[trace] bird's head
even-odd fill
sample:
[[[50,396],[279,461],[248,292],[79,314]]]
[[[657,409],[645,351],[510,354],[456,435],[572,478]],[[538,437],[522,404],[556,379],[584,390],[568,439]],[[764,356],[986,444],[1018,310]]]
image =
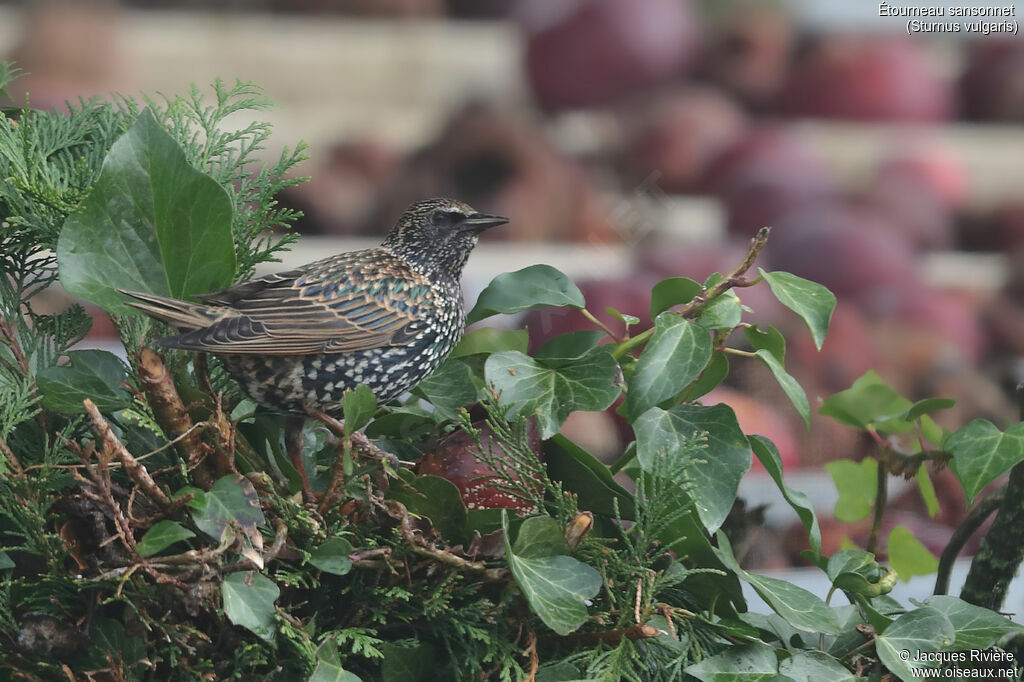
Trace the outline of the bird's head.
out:
[[[411,264],[415,268],[429,274],[449,275],[458,280],[470,253],[477,243],[479,235],[485,230],[508,222],[508,218],[480,213],[465,203],[447,198],[434,198],[415,203],[408,208],[385,239],[382,245]]]

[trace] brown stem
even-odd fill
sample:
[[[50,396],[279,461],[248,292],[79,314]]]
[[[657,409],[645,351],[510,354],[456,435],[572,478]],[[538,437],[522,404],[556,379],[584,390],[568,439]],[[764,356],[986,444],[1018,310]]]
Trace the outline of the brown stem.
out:
[[[0,438],[0,450],[17,476],[20,477],[24,476],[24,470],[19,461],[7,443],[3,438]]]
[[[151,477],[148,471],[127,449],[113,433],[109,425],[93,402],[89,399],[84,399],[83,404],[92,421],[97,434],[104,444],[104,449],[118,456],[130,478],[154,501],[164,510],[172,509],[172,503],[170,499]]]
[[[204,462],[206,457],[210,452],[210,448],[201,440],[199,431],[193,428],[193,423],[179,395],[171,377],[160,355],[148,347],[143,347],[139,353],[138,371],[142,385],[154,414],[156,420],[170,440],[178,442],[176,447],[181,456],[193,470],[196,482],[201,488],[209,490],[213,482],[212,473]]]
[[[732,288],[750,286],[755,282],[744,279],[745,273],[751,268],[766,244],[770,233],[770,228],[766,226],[761,228],[752,239],[747,253],[744,258],[729,275],[725,276],[710,288],[703,292],[678,311],[683,316],[691,316],[698,312],[716,298]]]
[[[604,631],[580,633],[575,633],[559,638],[564,641],[570,641],[574,644],[585,647],[590,647],[601,643],[614,645],[625,639],[636,640],[657,637],[665,633],[651,625],[635,625],[625,628],[620,628]]]
[[[933,594],[938,595],[944,595],[948,593],[950,576],[954,562],[966,543],[991,514],[997,510],[1005,497],[1005,486],[980,500],[969,512],[962,522],[955,530],[941,555],[937,571],[935,588]]]

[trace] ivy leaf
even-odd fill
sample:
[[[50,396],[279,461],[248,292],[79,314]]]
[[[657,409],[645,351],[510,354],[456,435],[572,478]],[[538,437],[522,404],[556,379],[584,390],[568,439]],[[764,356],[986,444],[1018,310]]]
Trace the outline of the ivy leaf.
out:
[[[651,301],[649,312],[651,320],[655,320],[661,313],[674,306],[690,302],[693,298],[702,292],[702,285],[694,280],[686,277],[675,277],[660,281],[652,288]]]
[[[310,552],[309,563],[324,572],[341,576],[348,574],[352,567],[352,562],[349,556],[354,549],[348,540],[338,537],[331,537]]]
[[[137,544],[136,551],[140,556],[147,557],[158,553],[177,542],[185,540],[195,536],[193,532],[176,522],[168,520],[161,520],[151,527]]]
[[[529,337],[527,329],[509,330],[503,330],[491,327],[483,327],[465,334],[452,352],[450,357],[456,358],[483,353],[487,354],[509,350],[513,350],[525,353],[528,347]]]
[[[630,382],[623,408],[623,415],[631,422],[649,408],[676,395],[696,379],[711,359],[712,346],[709,334],[704,329],[672,312],[665,312],[657,317],[653,335],[641,354]]]
[[[509,541],[508,516],[503,509],[502,520],[508,565],[516,581],[533,610],[547,626],[560,635],[566,635],[574,631],[588,619],[588,614],[586,601],[596,596],[602,585],[601,575],[593,568],[570,556],[558,554],[546,556],[522,556],[515,554]]]
[[[847,669],[835,658],[821,651],[813,650],[803,650],[796,652],[790,657],[783,660],[779,665],[779,673],[797,682],[858,682],[864,679],[853,674]]]
[[[521,525],[512,549],[513,554],[521,558],[537,558],[569,554],[569,549],[561,526],[557,520],[548,516],[534,516],[524,520]]]
[[[1024,422],[1018,422],[1002,433],[989,420],[975,419],[945,438],[941,447],[952,455],[950,467],[960,482],[967,497],[967,506],[972,505],[978,493],[987,485],[1024,459]]]
[[[836,298],[826,287],[786,272],[767,272],[759,267],[758,272],[767,281],[772,292],[781,303],[795,312],[802,318],[810,330],[816,347],[820,350],[826,336],[833,311],[836,305]]]
[[[544,457],[549,476],[554,480],[560,481],[565,489],[577,495],[580,508],[609,516],[613,516],[617,507],[622,519],[633,520],[635,513],[633,496],[615,480],[608,467],[582,448],[559,433],[543,443]]]
[[[833,479],[839,493],[834,513],[835,519],[845,522],[856,522],[864,519],[871,513],[877,484],[878,469],[876,460],[869,457],[858,463],[848,460],[837,460],[825,463],[825,467]]]
[[[621,391],[614,385],[617,363],[606,348],[598,347],[573,362],[560,362],[553,360],[535,359],[515,351],[508,351],[491,355],[485,363],[485,378],[500,394],[500,403],[513,406],[509,416],[521,414],[537,416],[543,439],[554,435],[571,412],[578,410],[594,411],[609,408]]]
[[[880,659],[890,671],[905,681],[924,678],[928,675],[915,671],[935,669],[939,664],[934,654],[954,641],[955,633],[952,623],[944,614],[930,607],[924,607],[900,615],[882,634],[875,637],[875,648]],[[909,650],[910,656],[905,656]]]
[[[796,629],[814,633],[838,634],[842,631],[833,612],[825,602],[812,593],[787,581],[755,574],[742,569],[732,552],[731,545],[723,532],[719,531],[717,535],[718,548],[714,548],[715,553],[723,563],[754,588],[757,593],[780,616]]]
[[[606,335],[603,331],[592,330],[580,330],[559,335],[552,338],[532,355],[537,359],[575,359],[581,357],[597,346]]]
[[[428,517],[439,533],[451,543],[465,542],[466,512],[458,487],[447,479],[435,476],[414,476],[399,474],[399,480],[393,482],[387,496],[402,503],[411,514]]]
[[[231,229],[233,203],[220,183],[190,166],[182,149],[147,109],[112,146],[95,185],[78,209],[66,219],[56,247],[61,283],[72,294],[90,301],[117,315],[135,311],[125,305],[116,288],[132,289],[179,298],[228,286],[233,280],[236,264]]]
[[[707,303],[700,312],[694,323],[707,330],[730,330],[736,327],[741,322],[744,309],[739,298],[733,290],[727,290]],[[723,277],[718,273],[714,274],[705,282],[705,288],[709,288]]]
[[[898,525],[891,530],[887,542],[887,548],[889,563],[899,576],[901,580],[908,580],[914,576],[929,575],[935,573],[938,568],[938,561],[928,548],[923,545],[905,525]]]
[[[541,307],[571,307],[579,309],[584,308],[585,302],[582,292],[565,274],[549,265],[539,264],[495,277],[480,295],[474,307],[467,316],[467,325],[497,314],[510,314]]]
[[[243,539],[243,554],[262,567],[262,536],[257,527],[265,523],[258,496],[252,483],[241,474],[231,474],[216,481],[209,491],[188,503],[193,509],[192,516],[194,522],[199,529],[219,542],[225,542],[234,527],[240,531]]]
[[[949,409],[955,406],[956,401],[948,398],[931,398],[916,401],[901,417],[908,422],[912,422],[924,415],[940,410]]]
[[[15,563],[5,551],[0,550],[0,570],[10,569],[15,567],[17,565]]]
[[[433,648],[428,644],[419,642],[414,645],[402,645],[390,642],[383,642],[380,647],[383,657],[381,665],[381,682],[425,682],[436,678],[435,671],[438,664],[437,657]]]
[[[808,431],[810,430],[810,407],[808,399],[804,390],[800,385],[785,369],[781,362],[768,349],[759,349],[754,353],[771,371],[777,382],[798,413],[802,418]]]
[[[721,352],[714,352],[710,361],[695,381],[694,381],[679,394],[679,402],[692,402],[707,394],[722,382],[728,375],[730,366],[727,356]]]
[[[900,395],[880,378],[875,371],[870,370],[856,380],[850,388],[832,395],[825,399],[818,413],[831,417],[842,424],[861,429],[875,428],[891,433],[903,433],[913,428],[913,421],[908,421],[903,417],[912,407],[912,403]]]
[[[101,350],[81,350],[67,352],[69,362],[64,365],[45,367],[36,374],[37,384],[43,395],[43,404],[47,409],[70,414],[84,413],[83,399],[90,398],[101,412],[111,412],[126,408],[131,404],[132,396],[121,384],[128,380],[128,368],[115,354]]]
[[[798,515],[808,534],[812,563],[820,564],[821,558],[821,532],[812,503],[804,493],[789,488],[784,481],[781,457],[776,447],[768,438],[758,435],[749,435],[748,440],[753,452],[775,483],[783,497]]]
[[[473,382],[471,369],[466,363],[454,358],[448,358],[428,377],[419,383],[413,392],[421,396],[433,405],[438,416],[442,419],[453,420],[457,418],[456,409],[476,401],[477,389]]]
[[[760,642],[729,647],[719,653],[687,667],[683,672],[704,682],[776,682],[780,680],[778,673],[779,664],[774,648]]]
[[[222,599],[225,612],[232,623],[243,627],[267,642],[273,642],[275,633],[274,617],[276,612],[274,603],[280,594],[280,590],[275,582],[255,571],[239,571],[227,575],[222,582]]]
[[[941,613],[949,619],[955,631],[955,641],[947,649],[955,651],[982,650],[992,647],[994,643],[1008,633],[1021,631],[1023,627],[995,612],[966,602],[956,597],[945,595],[937,595],[926,600],[925,605]]]
[[[368,423],[376,410],[377,404],[376,397],[368,386],[360,384],[353,390],[349,390],[343,395],[344,428],[346,436],[350,436]]]
[[[734,412],[727,405],[718,404],[710,407],[695,405],[679,405],[667,411],[654,406],[638,417],[633,426],[637,436],[637,460],[645,471],[655,471],[655,457],[666,457],[679,477],[677,481],[693,500],[702,523],[709,532],[714,532],[720,527],[735,501],[739,482],[751,465],[751,448],[738,424]],[[694,450],[694,442],[706,439],[706,443]]]

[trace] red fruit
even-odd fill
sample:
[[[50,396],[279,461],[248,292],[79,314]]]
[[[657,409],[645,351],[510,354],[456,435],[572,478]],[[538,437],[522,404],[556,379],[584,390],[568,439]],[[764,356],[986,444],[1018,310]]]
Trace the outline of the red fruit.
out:
[[[685,71],[695,52],[698,30],[695,14],[686,0],[605,0],[584,3],[555,24],[532,35],[526,45],[526,71],[539,104],[547,110],[587,107],[609,103],[625,94],[668,81]],[[528,7],[520,13],[530,13]]]
[[[651,178],[659,190],[669,193],[682,193],[693,192],[709,166],[721,153],[739,139],[747,125],[746,117],[736,104],[715,89],[696,86],[664,93],[652,102],[643,102],[631,124],[627,153],[627,163],[637,183]]]
[[[494,483],[502,480],[491,466],[478,459],[479,450],[475,440],[468,434],[460,430],[453,433],[441,440],[433,451],[420,459],[417,465],[417,474],[421,476],[437,476],[447,479],[456,485],[467,509],[505,508],[524,513],[535,511],[534,506],[525,500],[495,488]],[[483,422],[477,422],[473,426],[481,431],[480,440],[486,453],[493,453],[507,461],[511,461],[489,427]],[[540,457],[540,436],[535,424],[531,421],[529,429],[529,444],[532,451]]]
[[[792,72],[782,96],[781,107],[785,113],[796,116],[850,119],[854,120],[927,122],[948,120],[953,108],[953,93],[947,78],[941,72],[938,61],[924,44],[905,38],[830,35],[827,40],[821,40]]]
[[[718,195],[726,205],[729,231],[733,234],[746,237],[753,236],[760,227],[775,224],[785,215],[812,202],[834,195],[837,191],[836,183],[823,159],[809,146],[788,129],[773,126],[752,130],[728,150],[712,165],[703,183],[704,187]]]

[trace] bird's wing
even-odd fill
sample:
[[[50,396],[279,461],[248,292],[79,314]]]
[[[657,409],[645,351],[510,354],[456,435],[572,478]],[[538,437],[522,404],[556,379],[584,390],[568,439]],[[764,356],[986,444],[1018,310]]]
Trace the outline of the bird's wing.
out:
[[[165,346],[208,352],[277,355],[347,352],[403,344],[415,337],[423,328],[418,301],[430,296],[430,283],[426,278],[388,254],[371,250],[333,257],[296,270],[270,275],[198,297],[211,309],[223,311],[222,316],[210,325],[161,340]]]

